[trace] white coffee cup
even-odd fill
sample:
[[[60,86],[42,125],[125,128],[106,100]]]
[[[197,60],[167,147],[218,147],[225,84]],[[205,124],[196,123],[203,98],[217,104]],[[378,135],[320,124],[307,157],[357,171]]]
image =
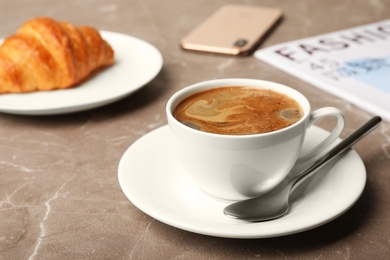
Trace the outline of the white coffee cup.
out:
[[[166,107],[167,118],[169,127],[174,136],[174,143],[178,161],[183,167],[183,173],[188,173],[202,191],[214,197],[227,200],[240,200],[260,195],[271,190],[284,179],[298,160],[306,160],[324,153],[340,134],[344,128],[345,122],[342,112],[334,107],[326,107],[313,111],[307,98],[297,91],[281,84],[267,81],[252,79],[220,79],[201,82],[184,88],[175,93],[169,100]],[[246,135],[228,135],[203,132],[189,127],[176,120],[172,113],[176,106],[185,98],[193,94],[207,89],[223,87],[226,86],[246,86],[272,90],[286,95],[296,100],[303,110],[303,117],[297,122],[290,126],[272,132]],[[301,154],[301,150],[307,129],[317,120],[325,117],[333,117],[337,118],[337,123],[329,136],[305,154]]]

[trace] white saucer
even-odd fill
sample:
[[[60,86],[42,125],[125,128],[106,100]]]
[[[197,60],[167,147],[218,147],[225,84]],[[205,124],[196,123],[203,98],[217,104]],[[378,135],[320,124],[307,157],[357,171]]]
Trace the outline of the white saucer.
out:
[[[111,103],[131,94],[149,82],[158,74],[162,67],[163,61],[161,53],[155,47],[144,41],[130,36],[114,32],[101,31],[102,36],[113,48],[115,52],[115,64],[101,71],[80,85],[70,89],[18,94],[0,94],[0,112],[29,115],[48,115],[68,113],[90,109],[105,105]]]
[[[253,223],[230,219],[223,214],[223,209],[228,203],[213,199],[202,193],[180,168],[176,161],[171,141],[173,137],[167,125],[163,126],[142,137],[131,146],[124,154],[119,164],[118,172],[119,182],[124,193],[133,204],[142,211],[154,218],[169,225],[192,232],[206,235],[233,238],[261,238],[281,236],[300,232],[317,227],[334,219],[349,209],[359,198],[365,186],[366,180],[366,173],[364,165],[358,154],[353,149],[343,157],[328,171],[313,178],[310,182],[301,185],[294,192],[294,201],[290,212],[282,218],[266,222]],[[307,149],[328,134],[326,130],[313,126],[308,132],[306,141],[303,149]]]

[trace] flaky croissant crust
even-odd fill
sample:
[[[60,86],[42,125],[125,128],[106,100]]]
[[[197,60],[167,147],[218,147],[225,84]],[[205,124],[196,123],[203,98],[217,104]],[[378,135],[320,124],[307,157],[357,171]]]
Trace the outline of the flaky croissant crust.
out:
[[[58,22],[51,18],[47,17],[39,17],[28,21],[19,28],[15,34],[7,38],[0,47],[0,93],[12,93],[29,92],[41,90],[45,90],[62,89],[72,87],[84,80],[96,70],[102,67],[110,65],[114,63],[114,52],[111,46],[102,38],[97,30],[91,27],[85,26],[75,26],[67,22]]]

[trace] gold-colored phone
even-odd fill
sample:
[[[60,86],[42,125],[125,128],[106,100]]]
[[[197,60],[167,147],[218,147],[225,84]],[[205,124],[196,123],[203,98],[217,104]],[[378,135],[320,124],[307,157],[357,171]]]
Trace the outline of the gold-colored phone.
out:
[[[181,47],[186,50],[190,50],[233,55],[249,55],[273,27],[282,18],[282,10],[275,8],[246,5],[229,4],[223,6],[187,35],[180,43]]]

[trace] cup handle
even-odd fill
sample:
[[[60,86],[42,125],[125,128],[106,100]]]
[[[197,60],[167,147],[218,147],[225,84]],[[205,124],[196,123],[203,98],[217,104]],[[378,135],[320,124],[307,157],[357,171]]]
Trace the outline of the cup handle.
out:
[[[325,107],[316,110],[311,113],[309,121],[307,128],[311,127],[316,121],[320,119],[325,117],[332,116],[337,119],[337,124],[328,136],[316,146],[310,150],[299,156],[298,160],[301,162],[309,160],[315,157],[323,155],[327,151],[330,146],[339,136],[343,130],[345,125],[345,119],[343,113],[339,109],[332,107]]]

